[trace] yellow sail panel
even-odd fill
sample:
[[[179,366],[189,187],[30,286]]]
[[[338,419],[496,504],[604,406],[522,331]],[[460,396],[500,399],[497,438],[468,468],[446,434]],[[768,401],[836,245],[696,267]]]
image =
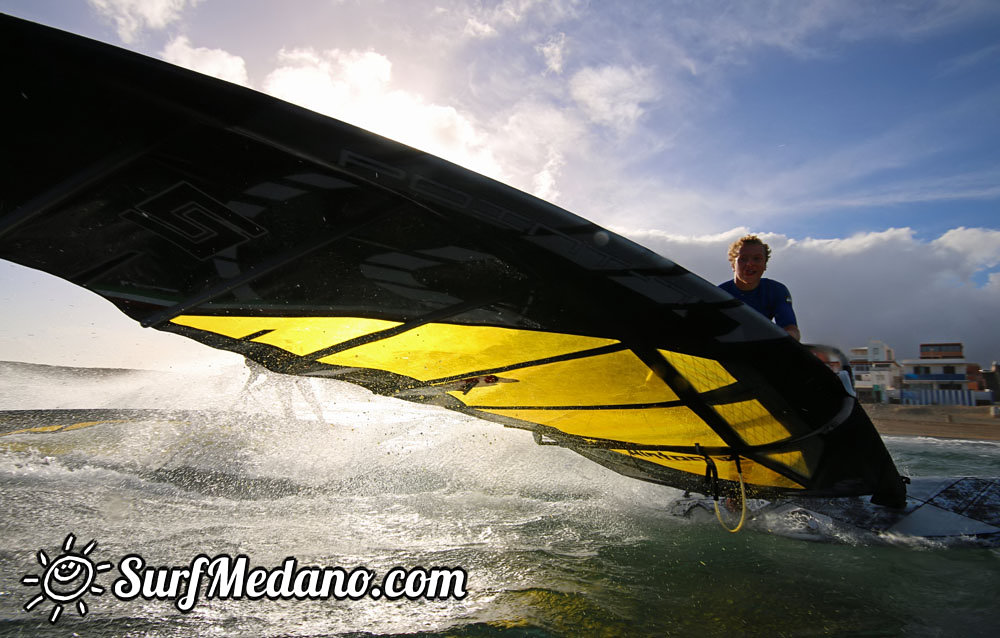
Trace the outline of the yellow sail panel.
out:
[[[794,451],[766,454],[767,458],[785,466],[804,476],[809,477],[812,475],[812,469],[801,451],[795,450]]]
[[[801,489],[805,487],[799,483],[749,459],[741,456],[740,463],[744,482],[748,484],[781,488]],[[739,478],[735,461],[724,459],[715,459],[720,478],[736,482]]]
[[[568,434],[584,437],[626,441],[638,444],[657,445],[692,445],[696,443],[706,446],[724,446],[724,441],[691,410],[683,405],[678,407],[637,409],[552,410],[485,409],[486,412],[552,427]]]
[[[706,469],[705,457],[662,451],[637,450],[614,450],[615,452],[681,471],[704,476]],[[754,485],[779,488],[802,489],[803,485],[747,458],[741,457],[740,462],[744,483]],[[712,456],[720,479],[736,482],[740,481],[734,460]]]
[[[659,350],[660,354],[675,368],[681,373],[697,392],[708,392],[735,383],[736,379],[717,361],[710,359],[669,351]]]
[[[762,445],[785,439],[791,436],[791,432],[768,412],[766,408],[756,400],[725,404],[721,404],[713,406],[717,413],[727,421],[747,445],[753,446]]]
[[[216,316],[204,316],[182,315],[171,319],[171,323],[210,332],[237,339],[268,329],[272,329],[276,318],[262,317]]]
[[[499,375],[504,381],[495,385],[474,387],[467,395],[455,390],[452,394],[466,403],[493,406],[573,406],[657,403],[677,400],[677,395],[637,357],[630,351],[619,351],[602,355],[556,362],[505,372]]]
[[[353,317],[251,317],[229,316],[182,316],[172,319],[174,323],[235,338],[241,338],[266,330],[271,331],[252,341],[278,347],[297,355],[302,356],[351,339],[397,326],[399,322]]]
[[[418,327],[395,336],[359,346],[319,359],[320,362],[335,365],[380,369],[426,381],[432,379],[464,375],[477,371],[504,367],[509,365],[615,344],[615,340],[564,334],[494,327],[431,323]]]
[[[254,339],[255,342],[264,343],[284,349],[294,354],[302,356],[346,341],[401,325],[397,322],[365,318],[345,317],[304,317],[302,318],[289,318],[289,322],[274,331]]]

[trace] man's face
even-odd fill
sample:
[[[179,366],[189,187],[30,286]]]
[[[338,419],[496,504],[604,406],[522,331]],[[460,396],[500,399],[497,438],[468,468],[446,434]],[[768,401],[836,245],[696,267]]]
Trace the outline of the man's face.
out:
[[[763,246],[759,244],[745,244],[741,248],[733,265],[735,277],[737,284],[749,288],[757,287],[766,268],[766,254]]]

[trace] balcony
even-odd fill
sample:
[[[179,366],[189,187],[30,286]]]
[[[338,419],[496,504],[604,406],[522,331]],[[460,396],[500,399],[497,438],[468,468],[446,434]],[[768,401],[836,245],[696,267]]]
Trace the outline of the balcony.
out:
[[[904,374],[904,380],[909,381],[966,381],[966,375],[962,374]]]

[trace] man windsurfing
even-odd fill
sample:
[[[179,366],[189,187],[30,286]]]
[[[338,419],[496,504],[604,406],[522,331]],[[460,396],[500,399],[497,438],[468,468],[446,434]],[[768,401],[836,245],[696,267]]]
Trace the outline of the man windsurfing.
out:
[[[745,235],[733,243],[729,248],[728,257],[734,274],[733,279],[722,283],[719,287],[756,310],[785,330],[798,341],[802,340],[794,312],[790,293],[785,285],[775,280],[763,277],[771,252],[770,247],[755,235]]]

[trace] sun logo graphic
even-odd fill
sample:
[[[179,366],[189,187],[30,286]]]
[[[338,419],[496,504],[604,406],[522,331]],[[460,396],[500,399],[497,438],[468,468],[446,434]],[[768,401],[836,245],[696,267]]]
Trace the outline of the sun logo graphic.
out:
[[[30,611],[46,599],[54,603],[48,622],[55,624],[62,613],[65,605],[74,603],[80,616],[86,616],[88,608],[83,596],[89,593],[95,596],[101,596],[105,590],[94,582],[98,573],[110,570],[113,564],[107,562],[96,563],[88,556],[98,545],[93,539],[80,552],[74,552],[75,537],[72,533],[67,535],[62,547],[63,553],[52,560],[41,548],[37,554],[37,559],[44,571],[41,576],[31,574],[23,576],[20,582],[27,586],[40,585],[41,591],[24,605],[24,611]]]

